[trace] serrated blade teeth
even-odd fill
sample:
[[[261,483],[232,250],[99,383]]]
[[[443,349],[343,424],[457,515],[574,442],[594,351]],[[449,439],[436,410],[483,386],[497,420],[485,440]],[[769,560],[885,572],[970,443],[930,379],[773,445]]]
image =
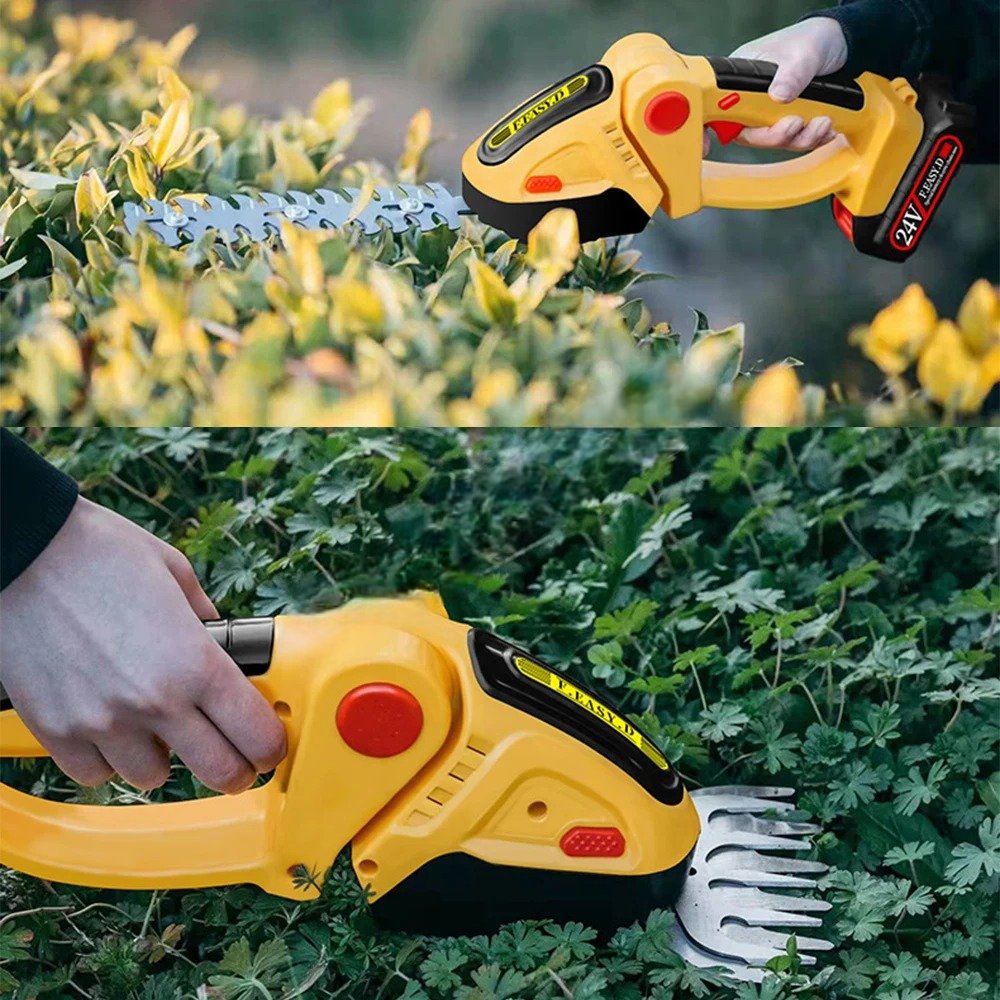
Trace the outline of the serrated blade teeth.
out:
[[[745,848],[759,850],[794,851],[803,851],[811,849],[811,845],[808,841],[776,836],[771,836],[751,831],[744,832],[735,830],[720,832],[717,848]],[[709,859],[713,857],[714,853],[708,855]]]
[[[821,914],[831,909],[826,901],[797,894],[762,890],[815,890],[815,877],[828,869],[819,862],[787,857],[788,853],[809,850],[812,845],[805,838],[822,830],[814,824],[774,818],[760,814],[792,812],[791,789],[767,786],[748,788],[729,786],[691,793],[704,828],[691,862],[690,874],[676,906],[675,948],[684,958],[699,966],[722,965],[734,978],[758,981],[764,977],[763,965],[785,952],[789,933],[822,926]],[[800,952],[828,950],[832,946],[821,938],[796,938]],[[802,955],[803,964],[814,964],[813,957]]]
[[[719,794],[720,795],[702,796],[691,795],[700,812],[710,818],[721,815],[757,814],[770,812],[785,813],[794,810],[791,803],[777,799],[763,799],[745,795]]]
[[[310,194],[300,191],[290,191],[283,195],[267,192],[255,192],[253,197],[240,193],[223,198],[212,196],[194,198],[182,196],[170,204],[155,199],[141,206],[127,202],[124,211],[125,228],[133,235],[143,223],[163,242],[174,248],[211,232],[227,243],[246,236],[257,243],[276,235],[285,221],[306,229],[335,229],[348,226],[372,237],[386,231],[401,235],[412,229],[429,232],[441,226],[457,231],[463,217],[472,214],[463,201],[438,184],[415,185],[395,184],[376,188],[365,202],[359,190],[322,188]]]
[[[789,799],[795,796],[795,790],[791,788],[778,786],[734,786],[715,786],[708,788],[699,789],[690,793],[692,798],[696,800],[705,798],[723,796],[734,796],[758,799]]]
[[[713,817],[711,821],[714,828],[721,832],[730,831],[747,832],[772,836],[806,836],[823,832],[822,828],[814,824],[797,822],[791,822],[759,817],[747,814],[721,814]]]
[[[829,870],[828,866],[820,862],[779,855],[770,855],[748,850],[739,850],[732,864],[742,870],[757,872],[788,875],[819,875]],[[722,858],[724,851],[716,853],[716,858]]]

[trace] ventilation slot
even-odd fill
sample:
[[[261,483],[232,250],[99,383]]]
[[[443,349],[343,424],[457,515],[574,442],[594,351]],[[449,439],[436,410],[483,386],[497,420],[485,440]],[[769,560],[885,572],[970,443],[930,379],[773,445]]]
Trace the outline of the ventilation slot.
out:
[[[615,150],[634,177],[639,178],[644,178],[649,176],[644,164],[630,148],[622,131],[617,123],[610,123],[604,126],[604,130]]]
[[[429,821],[438,815],[452,797],[460,791],[464,782],[471,776],[487,756],[487,751],[469,743],[463,750],[448,772],[447,778],[430,792],[418,808],[412,811],[407,820],[408,826],[419,826]]]

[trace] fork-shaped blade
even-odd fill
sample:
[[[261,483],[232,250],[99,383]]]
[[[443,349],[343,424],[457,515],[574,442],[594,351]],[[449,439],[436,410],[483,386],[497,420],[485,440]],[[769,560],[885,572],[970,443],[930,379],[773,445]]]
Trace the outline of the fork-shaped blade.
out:
[[[818,826],[759,815],[767,812],[786,813],[792,810],[793,789],[770,787],[717,787],[691,793],[702,823],[702,832],[690,865],[689,875],[676,906],[674,949],[693,966],[725,968],[734,979],[762,981],[766,962],[784,953],[789,935],[795,933],[803,965],[816,964],[812,952],[832,949],[832,944],[821,938],[800,936],[800,930],[822,927],[820,914],[830,909],[830,903],[801,894],[818,887],[814,878],[828,869],[821,863],[761,852],[800,852],[811,848],[805,837],[820,832]]]

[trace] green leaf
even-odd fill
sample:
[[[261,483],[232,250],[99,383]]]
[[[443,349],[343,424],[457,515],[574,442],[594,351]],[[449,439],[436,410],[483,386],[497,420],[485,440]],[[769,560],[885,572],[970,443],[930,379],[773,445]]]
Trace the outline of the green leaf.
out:
[[[1000,817],[995,816],[984,821],[979,828],[979,845],[961,843],[952,850],[952,859],[945,872],[945,877],[951,882],[959,886],[969,886],[975,884],[983,875],[992,876],[1000,873]]]

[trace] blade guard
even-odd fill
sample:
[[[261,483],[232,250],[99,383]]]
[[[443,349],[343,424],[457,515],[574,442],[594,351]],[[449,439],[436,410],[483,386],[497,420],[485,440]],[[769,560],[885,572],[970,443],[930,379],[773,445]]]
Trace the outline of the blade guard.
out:
[[[550,210],[566,206],[577,212],[582,240],[640,232],[659,207],[675,219],[707,207],[758,209],[791,207],[834,195],[856,216],[883,213],[916,149],[924,130],[914,91],[904,79],[889,81],[868,72],[855,80],[838,76],[817,80],[792,104],[778,104],[766,93],[776,70],[770,63],[683,56],[654,34],[637,34],[616,43],[599,64],[543,92],[502,120],[467,151],[463,160],[464,192],[468,204],[486,222],[522,239]],[[724,141],[730,141],[746,126],[767,126],[790,114],[829,117],[841,138],[812,153],[779,163],[745,164],[703,162],[703,132],[709,127]]]
[[[356,878],[373,894],[375,914],[396,927],[413,920],[427,932],[424,906],[436,903],[446,912],[460,886],[425,883],[442,859],[465,858],[503,884],[505,872],[572,875],[572,890],[585,897],[570,912],[607,917],[610,876],[648,877],[661,906],[679,893],[683,866],[701,830],[695,808],[674,771],[657,786],[635,771],[660,797],[655,797],[634,775],[634,744],[623,737],[622,761],[616,762],[605,734],[586,739],[580,721],[589,710],[570,706],[564,719],[539,704],[564,696],[532,689],[526,701],[488,691],[470,650],[470,627],[449,620],[438,597],[420,593],[404,599],[359,601],[322,616],[274,618],[271,656],[261,656],[260,628],[267,620],[211,627],[285,721],[290,753],[267,784],[239,795],[170,803],[107,807],[47,801],[0,784],[0,863],[42,878],[103,888],[170,889],[251,882],[277,895],[298,899],[315,897],[332,860],[349,841]],[[43,756],[44,752],[12,709],[0,714],[0,752],[4,757]],[[533,895],[510,894],[511,919],[531,915],[525,908],[557,914],[535,882]],[[235,639],[244,632],[250,646]]]

